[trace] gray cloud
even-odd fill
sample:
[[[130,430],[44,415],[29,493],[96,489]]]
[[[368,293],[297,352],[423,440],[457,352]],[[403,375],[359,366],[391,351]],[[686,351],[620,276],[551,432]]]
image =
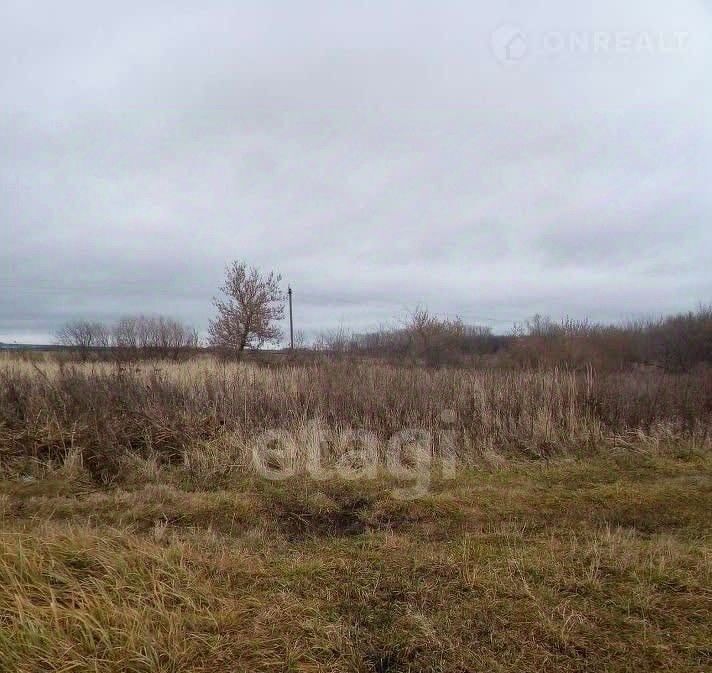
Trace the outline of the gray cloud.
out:
[[[0,7],[0,331],[0,339],[46,339],[64,319],[81,316],[110,319],[128,312],[165,312],[205,327],[225,263],[236,257],[281,272],[296,290],[298,326],[313,330],[343,325],[359,330],[395,320],[416,303],[500,329],[535,312],[613,320],[636,314],[687,309],[712,298],[712,197],[712,97],[707,90],[712,57],[712,8],[705,2],[601,2],[587,9],[565,3],[335,3],[179,2],[126,2],[112,8],[76,0],[57,5],[11,0]],[[519,26],[528,48],[522,60],[503,64],[493,52],[490,35],[503,23]],[[614,45],[594,53],[580,44],[595,33],[607,35]],[[626,49],[626,36],[650,35],[652,48]],[[546,48],[553,33],[576,42],[562,49]],[[674,32],[687,33],[684,45],[669,49]]]

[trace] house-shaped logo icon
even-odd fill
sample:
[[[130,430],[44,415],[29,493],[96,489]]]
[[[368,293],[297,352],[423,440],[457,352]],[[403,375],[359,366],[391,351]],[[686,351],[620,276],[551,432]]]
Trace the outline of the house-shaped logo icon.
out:
[[[526,56],[528,52],[528,41],[523,30],[517,26],[512,24],[504,24],[491,33],[490,44],[492,52],[496,59],[504,64],[511,64],[521,62]]]

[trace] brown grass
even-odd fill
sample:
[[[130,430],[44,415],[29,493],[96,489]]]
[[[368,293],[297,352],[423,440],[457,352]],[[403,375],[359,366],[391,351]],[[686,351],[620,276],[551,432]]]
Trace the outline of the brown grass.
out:
[[[0,670],[29,671],[471,671],[702,670],[709,662],[712,564],[708,506],[712,485],[709,456],[682,459],[636,455],[604,460],[507,466],[496,471],[465,472],[455,482],[435,484],[429,496],[416,501],[394,501],[383,482],[353,484],[294,481],[277,485],[242,480],[229,489],[189,490],[166,484],[95,490],[77,476],[1,483],[3,532],[0,536]]]
[[[63,365],[50,361],[38,364],[6,359],[0,366],[0,455],[5,461],[60,460],[71,450],[81,451],[85,467],[101,482],[119,477],[126,459],[135,456],[164,463],[189,460],[200,470],[206,454],[228,457],[231,465],[245,465],[245,450],[256,436],[268,429],[285,430],[300,438],[302,447],[319,427],[332,447],[346,430],[361,429],[374,433],[383,444],[395,433],[409,427],[431,432],[437,453],[439,444],[447,440],[457,453],[461,463],[474,464],[485,454],[538,458],[556,455],[588,455],[609,447],[638,442],[669,443],[683,439],[697,447],[709,444],[712,413],[712,370],[701,369],[689,374],[667,374],[652,370],[615,374],[576,373],[557,370],[514,371],[457,369],[433,370],[365,362],[342,362],[268,368],[207,360],[182,363],[154,362],[128,367],[105,364]]]
[[[52,360],[33,364],[6,359],[0,367],[0,671],[146,672],[321,671],[393,672],[400,671],[703,671],[712,662],[712,554],[709,506],[712,496],[712,456],[709,439],[710,385],[708,372],[675,376],[643,371],[618,377],[535,371],[517,373],[422,369],[348,363],[272,368],[211,362],[150,363],[128,370],[102,364],[61,367]],[[251,469],[248,447],[262,429],[286,428],[295,436],[294,465],[321,444],[330,460],[337,460],[347,428],[367,427],[383,440],[402,427],[421,427],[433,433],[435,454],[452,439],[460,460],[452,476],[434,469],[426,494],[414,501],[395,498],[393,489],[401,484],[381,468],[373,479],[315,481],[302,474],[278,483],[262,479]]]

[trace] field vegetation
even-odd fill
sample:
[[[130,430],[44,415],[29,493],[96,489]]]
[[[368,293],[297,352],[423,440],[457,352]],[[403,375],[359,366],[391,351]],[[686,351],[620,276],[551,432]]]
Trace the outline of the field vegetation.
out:
[[[0,671],[43,671],[374,671],[704,671],[712,660],[712,547],[710,543],[712,376],[704,364],[681,372],[653,366],[599,371],[593,368],[424,366],[413,362],[320,354],[277,362],[230,361],[203,355],[183,363],[166,360],[70,361],[62,354],[5,355],[0,362]],[[406,428],[426,433],[432,456],[425,491],[407,490],[418,477],[418,465],[397,474],[387,468],[388,439]],[[316,453],[327,468],[354,457],[355,430],[369,432],[377,439],[378,465],[368,476],[311,478],[307,466]],[[255,469],[253,448],[267,430],[281,430],[291,441],[266,453],[274,467],[293,475],[286,480],[267,480]]]

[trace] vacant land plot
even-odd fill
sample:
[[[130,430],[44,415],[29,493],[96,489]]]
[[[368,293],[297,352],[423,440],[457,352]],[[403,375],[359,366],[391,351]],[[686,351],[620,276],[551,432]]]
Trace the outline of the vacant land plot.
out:
[[[712,663],[712,455],[709,438],[709,375],[624,374],[600,379],[593,373],[432,371],[350,363],[271,368],[213,363],[127,367],[4,361],[0,378],[0,671],[456,671],[704,671]],[[389,436],[409,426],[428,432],[433,456],[424,492],[408,491],[419,469],[394,475],[383,455]],[[358,479],[310,478],[304,468],[316,446],[326,466],[344,467],[343,456],[358,456],[350,442],[357,427],[370,431],[379,440],[377,469]],[[285,480],[264,479],[252,466],[250,446],[269,428],[287,431],[293,443],[267,455],[296,474]]]

